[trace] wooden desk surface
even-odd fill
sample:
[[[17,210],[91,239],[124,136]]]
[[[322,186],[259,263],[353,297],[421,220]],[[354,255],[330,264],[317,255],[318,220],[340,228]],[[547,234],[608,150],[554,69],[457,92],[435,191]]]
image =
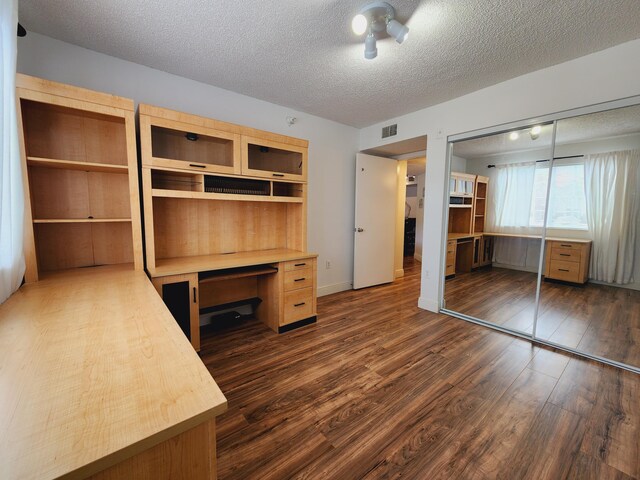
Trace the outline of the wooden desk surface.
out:
[[[151,276],[156,277],[214,270],[263,264],[294,260],[312,257],[317,257],[317,254],[287,249],[273,249],[254,252],[256,251],[219,255],[198,256],[162,259],[157,259],[155,269],[149,269]]]
[[[106,468],[214,417],[226,410],[226,399],[143,272],[121,267],[98,267],[74,270],[45,277],[42,281],[24,286],[0,306],[0,433],[0,478],[41,479],[66,478],[83,478]]]
[[[538,239],[542,239],[541,235],[514,234],[501,233],[486,232],[481,235],[500,237],[519,238]],[[548,241],[561,241],[577,243],[589,243],[593,240],[588,239],[566,238],[547,236],[546,239]]]

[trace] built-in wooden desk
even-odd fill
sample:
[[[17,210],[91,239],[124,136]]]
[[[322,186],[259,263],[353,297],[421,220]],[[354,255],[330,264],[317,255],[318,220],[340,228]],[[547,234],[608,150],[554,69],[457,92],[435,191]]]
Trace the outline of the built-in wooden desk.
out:
[[[176,323],[144,273],[126,265],[62,271],[41,276],[41,281],[23,286],[0,307],[0,479],[170,479],[174,478],[215,479],[215,417],[226,410],[226,399]]]
[[[288,249],[272,249],[267,250],[243,252],[226,254],[184,257],[163,259],[157,259],[155,268],[149,268],[149,272],[152,277],[190,273],[224,269],[289,261],[307,258],[316,258],[317,254]]]
[[[548,236],[545,239],[545,258],[543,275],[548,279],[559,280],[567,282],[583,284],[588,281],[589,265],[592,241],[589,239],[582,239]],[[484,232],[483,236],[494,237],[536,239],[541,240],[543,236],[532,234],[512,234],[506,233]]]
[[[316,294],[317,254],[289,249],[271,249],[258,251],[161,259],[156,259],[155,268],[148,268],[153,284],[195,349],[200,349],[200,315],[236,307],[239,303],[256,302],[255,316],[275,332],[282,333],[316,321]],[[223,277],[211,274],[217,271],[225,271]],[[247,267],[257,267],[253,272]],[[212,277],[217,277],[217,281],[213,281]]]

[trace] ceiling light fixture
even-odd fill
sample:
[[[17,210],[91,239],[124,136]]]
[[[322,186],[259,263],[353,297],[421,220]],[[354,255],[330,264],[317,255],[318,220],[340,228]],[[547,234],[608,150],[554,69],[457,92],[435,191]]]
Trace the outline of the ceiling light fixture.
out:
[[[516,131],[514,131],[510,133],[509,138],[510,140],[514,141],[518,139],[519,137],[519,133]]]
[[[361,35],[368,31],[365,41],[365,51],[364,55],[366,59],[374,59],[377,55],[376,43],[377,39],[376,35],[381,34],[385,32],[392,37],[400,44],[407,38],[409,30],[406,26],[395,19],[395,10],[391,5],[385,2],[374,2],[363,7],[357,15],[352,19],[352,30],[357,35]]]

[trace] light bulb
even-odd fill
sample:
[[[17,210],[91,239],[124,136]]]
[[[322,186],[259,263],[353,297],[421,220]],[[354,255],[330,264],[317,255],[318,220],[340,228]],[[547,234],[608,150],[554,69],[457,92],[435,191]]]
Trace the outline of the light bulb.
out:
[[[531,133],[534,135],[538,135],[541,133],[542,127],[538,125],[536,126],[535,126],[531,129]]]
[[[519,133],[515,131],[512,131],[509,136],[510,140],[514,141],[518,139],[519,137]]]
[[[352,23],[352,28],[353,32],[357,35],[362,35],[367,30],[368,24],[367,18],[363,14],[358,14],[353,18]]]

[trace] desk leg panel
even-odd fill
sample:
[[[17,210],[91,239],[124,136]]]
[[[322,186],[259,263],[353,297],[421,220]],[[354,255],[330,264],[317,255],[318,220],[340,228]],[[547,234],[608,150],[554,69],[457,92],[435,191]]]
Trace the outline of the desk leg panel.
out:
[[[215,419],[203,423],[185,432],[146,450],[90,477],[90,480],[211,480],[217,479],[217,466],[215,436]]]

